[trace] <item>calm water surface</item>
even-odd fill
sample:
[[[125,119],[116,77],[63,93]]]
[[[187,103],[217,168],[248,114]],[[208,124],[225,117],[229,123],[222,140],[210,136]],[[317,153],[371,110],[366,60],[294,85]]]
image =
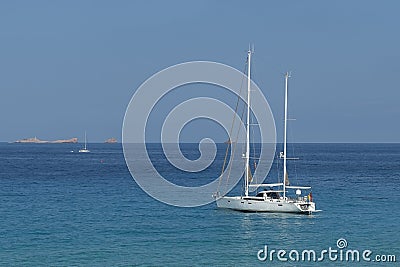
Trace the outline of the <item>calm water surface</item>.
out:
[[[121,144],[89,144],[92,154],[70,153],[81,147],[76,144],[10,144],[2,143],[0,150],[0,266],[272,266],[322,266],[317,262],[281,262],[277,260],[261,262],[257,258],[257,252],[267,244],[269,249],[299,250],[312,249],[319,252],[330,247],[337,250],[336,241],[340,238],[346,238],[348,245],[347,249],[370,250],[375,254],[395,254],[398,263],[382,263],[366,262],[354,263],[323,261],[323,266],[398,266],[400,259],[400,155],[400,144],[296,144],[294,148],[301,159],[289,168],[292,182],[312,185],[314,199],[322,212],[311,216],[286,214],[245,213],[216,209],[215,203],[197,208],[176,208],[157,202],[142,191],[131,177],[124,161]],[[160,157],[157,164],[163,173],[169,174],[170,179],[194,185],[203,184],[202,178],[218,176],[223,158],[223,144],[220,144],[216,163],[204,172],[190,177],[186,174],[172,167]],[[185,155],[196,158],[198,154],[197,145],[188,144],[181,147]],[[161,147],[155,143],[150,149],[154,155],[162,154]],[[269,181],[274,182],[277,170],[272,167]],[[235,190],[240,193],[240,184]]]

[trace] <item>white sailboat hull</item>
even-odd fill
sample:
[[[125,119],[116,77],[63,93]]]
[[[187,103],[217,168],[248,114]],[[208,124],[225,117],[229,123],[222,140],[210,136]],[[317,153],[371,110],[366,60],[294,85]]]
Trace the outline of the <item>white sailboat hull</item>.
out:
[[[216,200],[217,206],[219,208],[223,208],[241,211],[254,212],[267,212],[290,213],[306,213],[308,214],[316,211],[315,208],[315,203],[306,201],[298,200],[271,199],[267,199],[256,197],[244,197],[238,196],[236,197],[222,197]]]

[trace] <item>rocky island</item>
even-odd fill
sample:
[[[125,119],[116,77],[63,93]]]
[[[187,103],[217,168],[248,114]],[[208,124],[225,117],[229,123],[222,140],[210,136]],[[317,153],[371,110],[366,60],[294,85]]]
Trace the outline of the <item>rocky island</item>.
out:
[[[15,141],[14,143],[76,143],[78,142],[78,138],[64,139],[51,141],[41,140],[36,137],[32,137],[34,138],[28,138]]]
[[[117,143],[117,139],[114,138],[110,138],[104,141],[106,142],[103,143]]]

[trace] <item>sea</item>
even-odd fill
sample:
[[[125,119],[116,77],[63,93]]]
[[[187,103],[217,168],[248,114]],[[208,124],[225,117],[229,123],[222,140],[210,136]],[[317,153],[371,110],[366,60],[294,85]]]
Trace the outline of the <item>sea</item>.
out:
[[[400,144],[354,144],[350,143],[308,144],[292,144],[298,160],[288,163],[291,182],[298,180],[303,184],[312,186],[312,196],[320,212],[309,215],[265,213],[250,213],[218,209],[213,201],[205,206],[186,208],[167,205],[154,199],[141,189],[132,177],[127,167],[121,144],[87,144],[92,153],[76,153],[81,144],[30,144],[0,143],[0,266],[400,266]],[[215,162],[200,174],[182,172],[161,157],[156,164],[171,181],[185,182],[186,186],[203,184],[213,175],[217,178],[221,170],[226,144],[219,144]],[[185,144],[181,146],[183,154],[194,159],[200,154],[197,144]],[[163,153],[161,144],[148,144],[154,159]],[[267,181],[274,182],[274,176],[280,172],[274,163]],[[234,191],[240,194],[242,186],[240,181]]]

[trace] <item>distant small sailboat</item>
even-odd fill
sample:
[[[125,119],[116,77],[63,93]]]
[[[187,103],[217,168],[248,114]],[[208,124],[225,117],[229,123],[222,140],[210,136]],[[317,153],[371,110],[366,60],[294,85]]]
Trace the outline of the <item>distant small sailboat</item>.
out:
[[[87,139],[86,130],[85,132],[85,139],[84,148],[79,150],[78,152],[81,153],[88,153],[91,151],[87,149]]]

